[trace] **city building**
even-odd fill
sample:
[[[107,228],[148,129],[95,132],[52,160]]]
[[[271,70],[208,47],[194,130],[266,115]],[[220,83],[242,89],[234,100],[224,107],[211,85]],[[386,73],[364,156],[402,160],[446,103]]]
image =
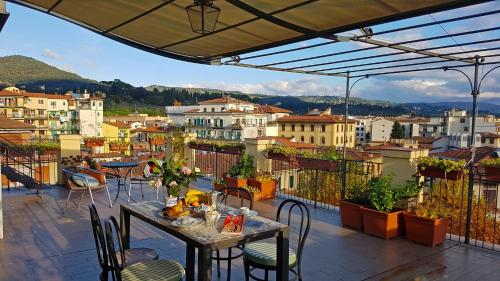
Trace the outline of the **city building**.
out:
[[[96,137],[102,136],[103,110],[103,99],[99,97],[92,97],[86,93],[82,95],[73,95],[75,101],[76,107],[75,109],[76,113],[76,117],[79,121],[79,134],[85,137]]]
[[[312,144],[320,146],[343,146],[344,142],[344,117],[329,114],[329,111],[325,112],[312,111],[305,115],[293,115],[281,117],[277,120],[279,127],[279,136],[294,139],[298,142]],[[355,147],[355,127],[356,121],[348,119],[347,138],[346,147]]]
[[[419,123],[419,132],[421,136],[450,136],[458,134],[470,133],[472,121],[472,116],[469,115],[466,110],[461,110],[454,109],[444,112],[443,116],[433,116]],[[500,126],[499,119],[492,115],[486,115],[476,117],[476,126],[475,128],[476,132],[483,132],[498,133]]]
[[[382,142],[389,141],[391,138],[391,134],[394,123],[393,121],[383,118],[377,118],[371,122],[370,139],[370,141],[375,142]]]
[[[172,119],[172,124],[176,126],[181,126],[185,124],[186,122],[186,112],[194,110],[196,110],[200,107],[197,105],[193,105],[191,106],[165,106],[165,114],[171,121]]]
[[[104,116],[104,122],[123,122],[130,125],[130,129],[135,129],[143,127],[165,127],[172,123],[172,121],[169,117],[165,116],[150,116],[147,114],[134,113],[123,116]]]
[[[105,137],[104,153],[113,152],[117,152],[117,150],[112,150],[109,144],[115,143],[128,144],[128,147],[125,153],[128,154],[130,153],[131,131],[129,125],[123,122],[102,122],[102,132],[104,139]]]
[[[481,138],[481,146],[488,146],[496,148],[500,148],[500,135],[488,132],[480,132],[479,134]]]
[[[187,132],[196,133],[198,138],[217,139],[236,140],[240,141],[249,138],[254,138],[266,136],[278,136],[278,127],[276,120],[281,117],[289,115],[291,111],[273,106],[256,104],[249,102],[228,97],[223,97],[216,99],[200,102],[198,107],[184,112],[186,120]]]

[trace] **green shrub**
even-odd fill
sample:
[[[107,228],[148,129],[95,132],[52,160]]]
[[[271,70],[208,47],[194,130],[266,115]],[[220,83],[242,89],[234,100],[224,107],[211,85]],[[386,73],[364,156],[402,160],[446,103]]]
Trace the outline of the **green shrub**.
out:
[[[423,171],[428,167],[435,167],[443,170],[447,173],[451,172],[452,171],[466,171],[466,161],[464,160],[457,161],[444,159],[440,159],[436,157],[425,157],[420,159],[419,160],[417,165],[418,167],[418,171]]]
[[[393,175],[387,175],[382,177],[372,178],[368,183],[368,190],[370,203],[371,207],[379,211],[384,212],[391,212],[394,208],[396,202],[402,199],[407,199],[412,197],[416,195],[419,191],[420,187],[415,180],[411,180],[407,182],[405,186],[396,186],[394,189],[392,183]]]
[[[242,179],[246,179],[251,177],[255,174],[255,169],[253,165],[253,157],[247,154],[244,154],[238,161],[230,170],[229,173],[231,177],[237,177]]]
[[[481,164],[484,166],[500,166],[500,158],[496,158],[494,159],[489,159],[481,161]]]

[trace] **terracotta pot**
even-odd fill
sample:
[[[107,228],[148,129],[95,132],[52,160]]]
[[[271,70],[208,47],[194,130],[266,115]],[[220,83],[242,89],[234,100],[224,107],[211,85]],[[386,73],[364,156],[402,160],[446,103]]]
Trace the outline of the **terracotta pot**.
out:
[[[128,145],[120,144],[110,144],[109,147],[110,145],[110,150],[115,151],[127,151],[128,149]]]
[[[341,200],[340,202],[340,206],[341,220],[343,226],[346,226],[354,228],[358,230],[363,230],[363,216],[361,210],[362,205],[356,204],[345,200]]]
[[[155,139],[151,139],[149,140],[151,145],[162,145],[166,143],[166,140],[162,138],[153,138]]]
[[[224,189],[225,187],[226,189],[226,186],[222,184],[218,184],[214,183],[214,190],[216,191],[220,191]]]
[[[247,185],[247,179],[243,179],[230,177],[226,177],[225,179],[228,187],[242,187],[246,185]]]
[[[254,197],[254,201],[269,199],[274,199],[276,195],[276,185],[277,185],[275,180],[270,180],[260,181],[256,179],[248,179],[247,184],[252,187],[259,189],[261,191],[256,195]],[[258,196],[258,200],[256,199]]]
[[[445,241],[450,221],[450,218],[433,219],[421,217],[413,214],[405,213],[404,216],[405,223],[407,235],[407,239],[415,242],[434,247],[441,244]]]
[[[400,222],[400,218],[402,215],[403,211],[396,211],[389,213],[382,212],[364,207],[360,207],[363,217],[363,222],[364,232],[368,234],[373,235],[385,239],[390,239],[399,236],[402,230],[402,225]]]
[[[336,171],[337,167],[337,161],[331,160],[318,159],[310,158],[298,157],[297,159],[300,167],[303,168],[309,169],[313,169],[327,171]]]
[[[238,147],[232,146],[229,146],[225,147],[221,147],[219,151],[222,153],[229,154],[241,155],[242,154],[242,150]]]
[[[447,173],[442,169],[435,167],[426,167],[425,170],[418,172],[423,176],[433,178],[439,178],[444,179],[451,180],[455,181],[460,179],[464,173],[460,171],[455,170]]]
[[[500,182],[500,166],[485,166],[484,168],[485,172],[485,176],[486,180],[491,181]]]

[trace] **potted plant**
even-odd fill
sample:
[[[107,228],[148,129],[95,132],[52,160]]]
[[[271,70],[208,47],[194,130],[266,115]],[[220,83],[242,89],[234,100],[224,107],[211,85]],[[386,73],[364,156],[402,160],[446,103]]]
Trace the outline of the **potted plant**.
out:
[[[219,141],[214,144],[215,148],[215,151],[217,151],[228,154],[234,154],[239,155],[243,154],[245,149],[245,145],[242,143],[222,142]]]
[[[128,142],[120,141],[111,141],[109,142],[110,150],[115,151],[127,151],[129,147],[129,143]]]
[[[247,179],[251,177],[255,173],[255,169],[253,165],[253,157],[245,153],[238,161],[229,171],[229,177],[225,177],[228,187],[241,187],[247,185]]]
[[[342,159],[342,155],[334,148],[330,148],[325,152],[320,154],[316,154],[304,152],[299,156],[297,158],[300,168],[313,169],[327,171],[337,171],[338,161]]]
[[[408,181],[405,187],[398,186],[393,189],[392,180],[392,175],[387,175],[382,177],[370,179],[368,183],[368,191],[370,203],[370,207],[361,207],[361,211],[363,216],[363,225],[365,233],[386,239],[397,237],[401,233],[403,225],[400,221],[402,217],[403,210],[394,208],[397,201],[414,196],[418,193],[419,187],[416,183],[416,181]]]
[[[99,147],[104,145],[105,139],[102,137],[85,137],[87,138],[83,138],[84,143],[87,148]]]
[[[32,144],[31,147],[38,151],[42,155],[54,155],[60,148],[60,144],[56,142],[52,141],[44,140],[46,141],[40,141]]]
[[[151,145],[162,145],[166,143],[166,135],[161,133],[151,133],[153,134],[148,134],[148,138]]]
[[[292,147],[283,146],[279,145],[273,145],[263,150],[264,153],[266,153],[266,158],[270,159],[289,162],[296,162],[296,155],[300,154],[299,153],[298,150]]]
[[[464,174],[466,170],[466,161],[464,160],[457,161],[444,159],[440,159],[436,157],[425,157],[418,160],[417,169],[420,175],[427,177],[444,179],[451,180],[455,181],[461,178]]]
[[[434,247],[443,243],[445,240],[450,221],[447,210],[447,208],[443,203],[439,205],[435,201],[433,202],[429,198],[423,202],[417,205],[416,209],[404,214],[406,231],[408,240]]]
[[[220,191],[225,188],[227,187],[227,182],[222,178],[218,178],[220,179],[214,179],[212,182],[214,186],[214,190],[216,191]]]
[[[361,210],[361,206],[369,206],[369,197],[367,187],[367,185],[362,183],[356,183],[349,188],[346,198],[341,200],[339,204],[341,216],[342,225],[354,228],[358,230],[363,230],[363,216]]]
[[[148,148],[148,144],[146,143],[141,142],[139,143],[132,143],[132,148],[134,151],[138,151],[147,150]]]
[[[211,143],[200,140],[193,140],[188,142],[188,147],[190,147],[192,149],[207,151],[214,151],[214,145]]]
[[[496,158],[494,159],[489,159],[481,161],[482,166],[483,165],[485,172],[485,176],[486,180],[499,182],[500,180],[500,158]]]
[[[271,174],[267,173],[260,173],[249,179],[248,178],[247,185],[254,188],[260,192],[258,200],[270,199],[274,199],[276,194],[276,186],[277,186],[275,178]],[[254,195],[254,200],[258,201],[257,199]]]
[[[150,182],[150,184],[156,186],[161,181],[160,186],[166,187],[168,195],[179,198],[182,189],[187,190],[190,182],[196,180],[202,176],[199,168],[195,168],[192,170],[187,167],[182,159],[176,160],[172,158],[166,159],[162,162],[152,158],[151,162],[152,174],[159,180]]]

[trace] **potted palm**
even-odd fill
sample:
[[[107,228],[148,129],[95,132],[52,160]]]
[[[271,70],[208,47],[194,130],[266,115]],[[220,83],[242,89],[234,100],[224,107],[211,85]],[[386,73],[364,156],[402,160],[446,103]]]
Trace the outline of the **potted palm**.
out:
[[[450,220],[448,213],[447,208],[443,203],[437,205],[436,200],[432,201],[430,197],[429,197],[422,203],[418,204],[416,208],[407,213],[404,214],[406,231],[408,240],[434,247],[441,244],[445,241],[447,231],[449,226]]]
[[[349,188],[346,198],[341,200],[339,204],[341,216],[342,225],[354,228],[358,230],[363,230],[363,216],[361,210],[361,206],[369,206],[369,197],[367,187],[367,185],[362,183],[356,183]]]
[[[253,157],[245,153],[238,161],[229,171],[229,177],[225,178],[228,187],[241,187],[247,185],[247,179],[251,177],[255,173],[255,169],[253,166]]]
[[[444,179],[451,180],[455,181],[459,179],[464,175],[466,168],[466,164],[465,160],[455,161],[454,160],[440,159],[436,157],[424,157],[419,160],[417,165],[417,169],[420,175],[427,177]]]
[[[267,173],[260,173],[249,179],[248,178],[247,185],[254,188],[260,193],[259,196],[254,196],[255,201],[267,199],[274,199],[276,192],[276,182],[275,178],[271,175]]]
[[[413,197],[418,193],[419,187],[416,183],[416,181],[408,181],[406,186],[393,188],[392,179],[392,175],[387,175],[382,177],[370,179],[368,183],[368,191],[370,203],[369,208],[361,206],[361,210],[363,217],[363,225],[365,233],[386,239],[393,238],[399,236],[404,225],[400,223],[402,216],[403,210],[395,208],[396,202],[402,199]]]
[[[481,161],[482,166],[483,165],[485,172],[485,176],[486,180],[499,182],[500,180],[500,158],[496,158],[494,159],[489,159]]]

